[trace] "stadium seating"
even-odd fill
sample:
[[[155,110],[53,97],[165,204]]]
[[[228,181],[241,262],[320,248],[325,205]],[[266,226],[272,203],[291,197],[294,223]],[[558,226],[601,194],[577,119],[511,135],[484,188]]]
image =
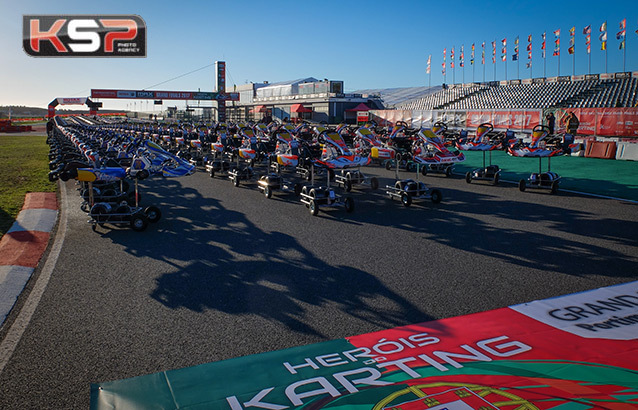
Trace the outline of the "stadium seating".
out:
[[[449,110],[513,109],[537,109],[567,107],[581,108],[608,107],[634,107],[638,102],[638,98],[636,94],[638,87],[638,80],[634,78],[627,79],[613,79],[506,85],[473,84],[469,86],[451,86],[419,98],[397,104],[395,108],[399,109],[414,110],[442,109]]]

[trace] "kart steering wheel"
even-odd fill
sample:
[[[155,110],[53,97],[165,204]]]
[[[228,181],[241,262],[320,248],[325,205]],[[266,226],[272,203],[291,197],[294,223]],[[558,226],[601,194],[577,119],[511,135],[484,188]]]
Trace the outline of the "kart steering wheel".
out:
[[[404,121],[396,121],[395,125],[397,126],[401,126],[407,129],[408,128],[408,124]]]
[[[446,123],[441,121],[438,121],[433,124],[433,128],[437,127],[441,129],[441,132],[447,132],[448,128],[447,124]]]
[[[543,131],[547,132],[548,136],[550,133],[550,129],[548,126],[539,124],[539,125],[534,126],[532,132],[541,131]]]
[[[492,131],[494,127],[493,128],[493,124],[486,122],[484,123],[482,123],[477,127],[480,128],[484,127],[488,129],[488,132]]]

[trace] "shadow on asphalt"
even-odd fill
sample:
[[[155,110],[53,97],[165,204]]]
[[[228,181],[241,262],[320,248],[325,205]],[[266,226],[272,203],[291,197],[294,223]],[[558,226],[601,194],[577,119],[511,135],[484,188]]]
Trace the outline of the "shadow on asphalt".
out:
[[[427,200],[416,202],[407,209],[398,201],[390,201],[380,196],[384,193],[380,189],[377,195],[357,198],[357,211],[348,217],[350,223],[373,224],[396,227],[423,234],[423,238],[445,244],[457,250],[488,256],[516,265],[575,276],[600,275],[611,275],[615,277],[635,277],[635,260],[616,250],[620,246],[636,246],[638,223],[572,210],[560,207],[516,200],[504,200],[500,197],[447,188],[442,190],[443,200],[439,205]],[[510,228],[505,230],[485,222],[486,218],[502,218]],[[594,244],[603,240],[611,242],[614,245],[602,246]],[[431,187],[436,187],[436,179],[430,179],[425,182]],[[386,203],[393,203],[395,209],[389,213]],[[549,195],[548,191],[538,191],[537,195]],[[554,234],[555,230],[565,233],[559,237]],[[572,196],[559,191],[558,196]],[[565,237],[581,236],[572,240]],[[533,195],[535,192],[527,192],[523,195]],[[578,196],[569,199],[579,200]],[[504,186],[490,187],[498,189]]]
[[[128,229],[111,229],[102,235],[126,247],[126,251],[139,257],[158,259],[175,267],[176,271],[163,274],[157,279],[156,288],[150,296],[171,309],[185,308],[197,312],[212,309],[232,315],[254,314],[281,323],[293,331],[326,337],[313,327],[304,305],[330,306],[357,319],[385,328],[434,320],[404,298],[390,290],[371,274],[351,267],[330,265],[299,244],[294,237],[278,232],[266,232],[258,228],[241,213],[224,208],[217,199],[203,198],[196,190],[181,186],[178,181],[168,179],[153,185],[152,193],[147,193],[148,203],[158,204],[162,210],[170,207],[170,215],[163,216],[157,229],[151,227],[145,232],[131,235]],[[383,305],[392,306],[385,310],[376,303],[380,298],[390,302]]]

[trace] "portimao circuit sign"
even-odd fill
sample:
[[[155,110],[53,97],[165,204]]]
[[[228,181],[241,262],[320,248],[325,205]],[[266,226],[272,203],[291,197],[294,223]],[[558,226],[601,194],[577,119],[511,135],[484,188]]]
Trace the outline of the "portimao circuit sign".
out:
[[[321,409],[422,410],[555,409],[638,408],[638,281],[630,283],[458,317],[412,325],[305,346],[233,359],[91,386],[91,409],[145,408],[200,408],[229,410],[258,409],[281,410],[295,408]]]

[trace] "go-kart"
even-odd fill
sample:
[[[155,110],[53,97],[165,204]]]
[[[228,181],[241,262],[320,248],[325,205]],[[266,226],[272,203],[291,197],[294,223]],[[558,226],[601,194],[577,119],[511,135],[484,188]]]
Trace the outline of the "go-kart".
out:
[[[388,161],[394,159],[396,154],[395,150],[387,146],[386,144],[376,137],[370,129],[365,127],[361,127],[355,132],[354,145],[354,151],[361,156],[369,156],[372,161],[388,164]]]
[[[465,176],[466,182],[470,183],[474,180],[490,180],[495,186],[499,183],[501,171],[498,165],[492,164],[492,151],[498,148],[499,145],[490,141],[487,136],[493,129],[493,125],[489,123],[482,123],[477,128],[476,134],[474,138],[462,138],[456,141],[456,145],[459,150],[477,151],[481,151],[483,155],[483,167],[468,171]],[[490,158],[490,164],[486,166],[486,152],[489,152]]]
[[[314,163],[311,167],[311,184],[302,187],[300,193],[300,200],[308,208],[311,215],[316,216],[321,208],[330,207],[342,207],[349,213],[354,212],[354,200],[350,197],[345,198],[336,194],[334,190],[330,187],[330,173],[327,173],[327,186],[315,186],[314,181]]]
[[[413,162],[421,166],[421,173],[425,176],[429,172],[443,173],[448,177],[452,175],[454,164],[465,160],[464,154],[458,151],[452,152],[446,147],[442,138],[429,129],[421,129],[417,134],[417,140],[413,148]]]
[[[228,138],[228,126],[224,123],[219,123],[215,128],[215,141],[211,143],[211,154],[205,165],[206,173],[207,171],[212,179],[217,174],[227,174],[231,167],[232,155],[232,149],[229,136]]]
[[[415,165],[416,173],[416,180],[412,179],[406,179],[400,180],[398,174],[398,164],[395,169],[395,182],[393,186],[389,185],[386,186],[386,193],[390,199],[399,199],[405,207],[409,207],[413,202],[415,200],[430,200],[436,204],[440,203],[442,199],[441,190],[428,188],[423,182],[419,181],[419,169],[420,165]]]
[[[563,147],[546,147],[543,140],[549,135],[549,127],[542,125],[538,125],[533,128],[531,143],[526,144],[519,141],[508,148],[508,154],[517,157],[535,157],[539,158],[539,172],[531,174],[527,180],[521,179],[518,184],[519,190],[523,193],[527,188],[542,189],[547,189],[554,195],[558,190],[561,177],[557,174],[551,171],[551,157],[564,154]],[[548,163],[547,172],[542,172],[542,158],[548,158]]]
[[[325,130],[320,133],[320,139],[324,144],[321,158],[316,161],[319,165],[328,169],[329,177],[334,176],[335,183],[340,186],[348,192],[352,189],[355,184],[370,186],[373,190],[378,188],[378,181],[375,177],[369,178],[360,171],[360,167],[370,164],[370,157],[358,155],[350,151],[340,134],[334,131]],[[335,170],[340,171],[335,174]]]

